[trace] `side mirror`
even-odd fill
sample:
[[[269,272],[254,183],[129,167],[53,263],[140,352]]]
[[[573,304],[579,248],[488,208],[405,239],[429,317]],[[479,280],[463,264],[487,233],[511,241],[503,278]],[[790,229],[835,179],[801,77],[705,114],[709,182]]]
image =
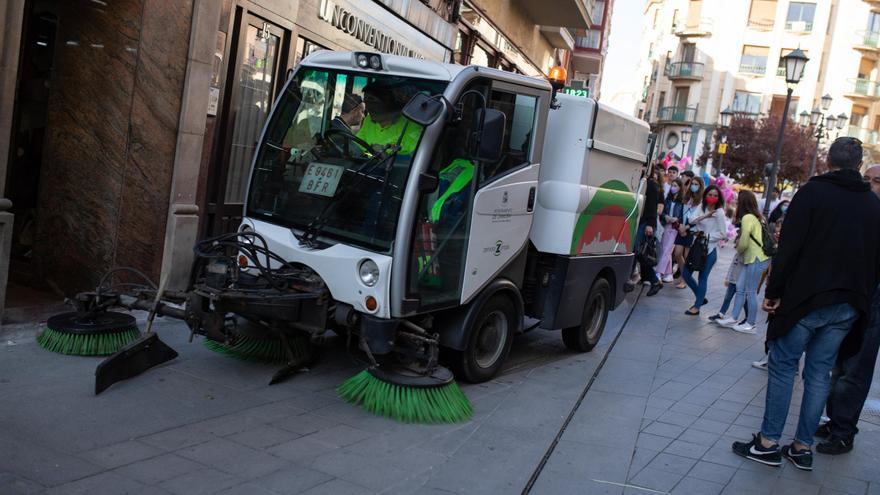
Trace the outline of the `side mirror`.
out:
[[[423,194],[428,194],[436,191],[439,186],[439,175],[436,171],[430,170],[420,173],[418,186],[419,192]]]
[[[443,96],[429,96],[423,93],[416,93],[403,108],[403,113],[405,117],[421,125],[426,126],[431,124],[439,118],[444,108]]]
[[[474,113],[473,126],[470,135],[470,140],[468,147],[470,158],[479,161],[492,162],[500,159],[506,126],[506,117],[504,113],[498,110],[489,108],[479,108]]]

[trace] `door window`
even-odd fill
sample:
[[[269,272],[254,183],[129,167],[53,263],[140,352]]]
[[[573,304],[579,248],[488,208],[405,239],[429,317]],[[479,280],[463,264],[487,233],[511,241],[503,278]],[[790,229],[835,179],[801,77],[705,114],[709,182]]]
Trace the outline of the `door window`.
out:
[[[500,90],[491,90],[488,106],[505,114],[506,120],[506,126],[500,161],[482,164],[480,171],[481,183],[490,180],[528,163],[528,157],[531,146],[537,103],[537,97]]]

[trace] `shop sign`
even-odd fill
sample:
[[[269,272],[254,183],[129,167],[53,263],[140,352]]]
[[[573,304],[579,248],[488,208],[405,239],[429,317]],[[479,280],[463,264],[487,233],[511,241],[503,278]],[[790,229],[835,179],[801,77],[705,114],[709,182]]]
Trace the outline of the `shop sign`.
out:
[[[374,26],[357,14],[336,4],[331,0],[320,0],[318,11],[318,17],[338,29],[382,53],[425,59],[422,54],[414,50],[391,35]]]

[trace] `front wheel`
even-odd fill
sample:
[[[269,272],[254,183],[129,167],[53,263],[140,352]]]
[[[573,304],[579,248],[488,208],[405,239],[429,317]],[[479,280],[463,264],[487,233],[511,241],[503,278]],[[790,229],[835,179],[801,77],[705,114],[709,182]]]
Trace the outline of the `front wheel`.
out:
[[[605,278],[599,278],[594,283],[589,292],[585,305],[580,325],[562,329],[563,341],[567,348],[580,352],[590,352],[600,340],[606,323],[611,301],[611,286]]]
[[[499,372],[511,348],[515,327],[522,317],[518,316],[513,302],[503,294],[497,294],[491,298],[483,305],[469,330],[469,336],[466,348],[462,351],[455,352],[453,366],[457,376],[471,383],[480,383],[489,380]]]

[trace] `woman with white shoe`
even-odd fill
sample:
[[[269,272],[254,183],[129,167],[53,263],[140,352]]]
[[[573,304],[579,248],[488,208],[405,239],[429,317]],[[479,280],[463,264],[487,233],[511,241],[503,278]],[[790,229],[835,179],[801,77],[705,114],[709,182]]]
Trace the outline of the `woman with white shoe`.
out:
[[[736,284],[737,291],[735,297],[731,317],[717,320],[716,323],[742,333],[754,334],[758,310],[757,299],[757,288],[762,274],[767,266],[769,258],[763,251],[762,240],[762,224],[763,218],[758,208],[756,197],[750,190],[739,191],[737,209],[737,218],[741,225],[739,238],[736,245],[737,252],[741,258],[743,266]],[[747,304],[747,318],[745,322],[739,323],[740,310]]]

